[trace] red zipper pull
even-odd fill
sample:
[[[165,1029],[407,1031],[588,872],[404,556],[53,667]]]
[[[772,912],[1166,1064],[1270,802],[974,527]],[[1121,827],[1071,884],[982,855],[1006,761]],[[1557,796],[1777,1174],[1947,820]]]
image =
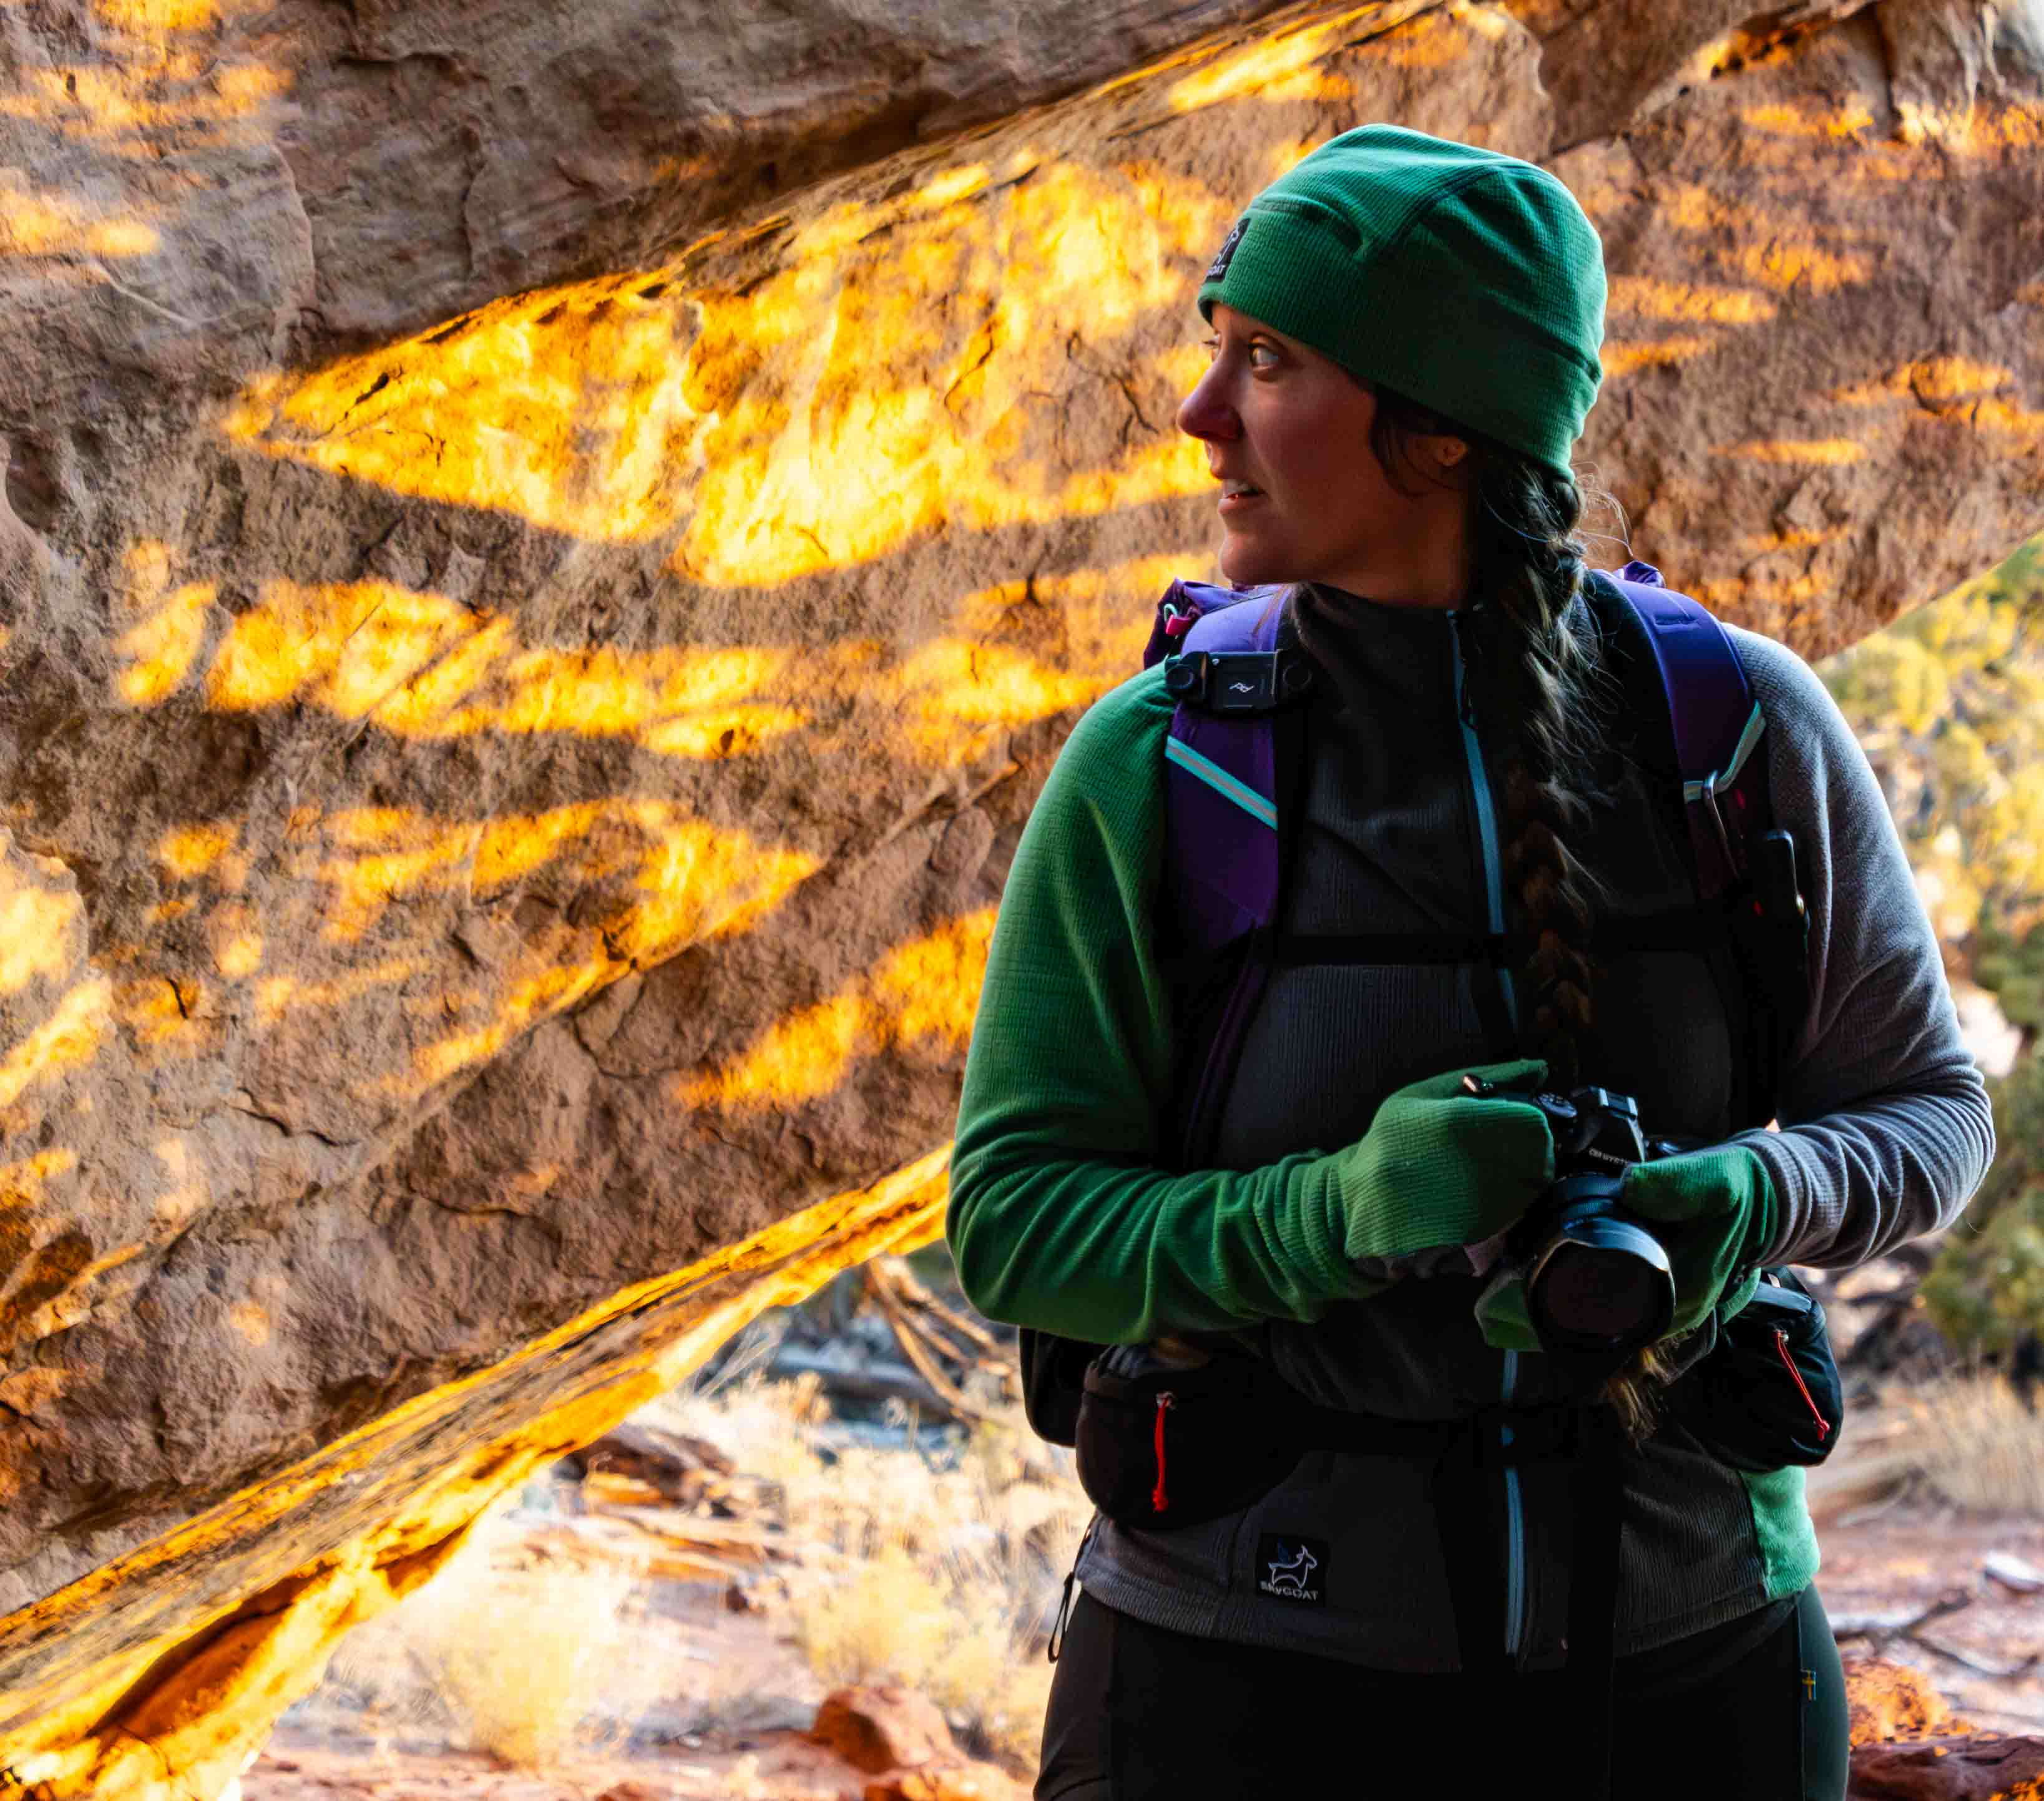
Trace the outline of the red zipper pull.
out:
[[[1162,1515],[1167,1509],[1166,1444],[1166,1415],[1175,1404],[1175,1394],[1167,1391],[1157,1394],[1154,1431],[1154,1443],[1158,1477],[1151,1498],[1153,1513]]]
[[[1831,1427],[1818,1408],[1789,1351],[1785,1330],[1778,1327],[1773,1329],[1777,1352],[1790,1373],[1816,1423],[1819,1439],[1827,1438]]]

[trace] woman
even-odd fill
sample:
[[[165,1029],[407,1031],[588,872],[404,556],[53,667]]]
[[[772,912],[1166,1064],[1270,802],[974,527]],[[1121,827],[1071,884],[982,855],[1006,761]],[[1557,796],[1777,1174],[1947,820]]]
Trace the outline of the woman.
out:
[[[1649,1131],[1700,1148],[1636,1169],[1623,1200],[1669,1246],[1680,1334],[1763,1263],[1850,1266],[1950,1219],[1984,1172],[1992,1145],[1983,1085],[1960,1041],[1937,950],[1871,772],[1820,685],[1791,651],[1747,632],[1735,639],[1762,715],[1776,822],[1796,837],[1808,909],[1810,1001],[1779,1088],[1779,1132],[1735,1130],[1740,1055],[1706,947],[1593,954],[1593,920],[1668,913],[1697,892],[1664,800],[1642,778],[1589,597],[1570,453],[1597,390],[1604,286],[1599,241],[1566,188],[1536,166],[1407,131],[1371,126],[1325,144],[1250,204],[1201,285],[1212,362],[1178,414],[1220,482],[1221,570],[1235,585],[1287,583],[1281,633],[1313,666],[1282,924],[1293,935],[1508,931],[1539,947],[1524,966],[1293,962],[1271,971],[1201,1165],[1185,1169],[1174,1140],[1181,1039],[1201,1002],[1158,904],[1166,740],[1174,705],[1154,670],[1109,694],[1079,724],[1046,786],[1009,874],[962,1096],[949,1231],[966,1290],[989,1315],[1071,1337],[1189,1356],[1246,1346],[1317,1406],[1416,1422],[1584,1400],[1623,1411],[1623,1518],[1608,1753],[1615,1795],[1840,1797],[1846,1757],[1842,1676],[1812,1580],[1817,1553],[1797,1471],[1742,1475],[1658,1411],[1650,1368],[1596,1392],[1543,1355],[1511,1305],[1477,1310],[1481,1248],[1522,1215],[1555,1167],[1546,1118],[1512,1090],[1592,1079],[1636,1096]],[[1041,1796],[1228,1795],[1318,1791],[1331,1766],[1357,1793],[1489,1793],[1497,1776],[1570,1783],[1581,1715],[1566,1681],[1571,1501],[1566,1469],[1534,1461],[1488,1469],[1450,1530],[1429,1458],[1308,1450],[1288,1478],[1231,1515],[1170,1531],[1095,1523],[1047,1719]],[[1458,1644],[1458,1585],[1479,1563],[1503,1583],[1496,1647]]]

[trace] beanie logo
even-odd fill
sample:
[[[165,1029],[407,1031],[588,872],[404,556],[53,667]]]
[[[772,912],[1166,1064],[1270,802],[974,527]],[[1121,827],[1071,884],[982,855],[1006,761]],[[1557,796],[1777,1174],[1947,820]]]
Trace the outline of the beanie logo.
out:
[[[1235,222],[1207,271],[1204,281],[1209,283],[1223,280],[1249,222],[1248,216],[1245,214]]]

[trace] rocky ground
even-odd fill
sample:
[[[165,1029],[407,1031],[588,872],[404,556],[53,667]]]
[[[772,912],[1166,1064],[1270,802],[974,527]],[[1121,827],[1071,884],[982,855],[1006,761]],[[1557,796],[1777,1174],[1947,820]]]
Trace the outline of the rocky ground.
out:
[[[737,1347],[700,1393],[669,1399],[531,1485],[440,1582],[344,1645],[324,1687],[291,1714],[243,1780],[240,1801],[655,1801],[1020,1795],[1030,1775],[1032,1727],[1047,1683],[1042,1636],[1085,1508],[1067,1469],[1021,1433],[997,1373],[1004,1345],[955,1308],[955,1292],[897,1261],[859,1275]],[[2044,1757],[2044,1432],[2005,1386],[1930,1375],[1908,1299],[1908,1261],[1855,1273],[1827,1296],[1854,1396],[1846,1440],[1810,1484],[1825,1555],[1820,1587],[1858,1689],[1857,1798],[2028,1795]],[[874,1692],[897,1676],[928,1692]],[[2006,1757],[2003,1739],[2036,1739]]]
[[[445,1732],[316,1703],[290,1718],[244,1781],[244,1801],[704,1801],[727,1795],[774,1801],[833,1801],[864,1795],[874,1777],[805,1736],[821,1699],[820,1684],[771,1615],[732,1615],[710,1585],[676,1584],[647,1658],[717,1671],[727,1695],[750,1695],[752,1707],[704,1711],[685,1698],[669,1712],[669,1725],[694,1727],[664,1738],[657,1718],[609,1749],[567,1755],[543,1772],[519,1770],[485,1753],[455,1748]],[[2044,1568],[2044,1521],[1969,1519],[1921,1502],[1894,1503],[1877,1517],[1835,1523],[1825,1530],[1824,1596],[1852,1657],[1870,1655],[1920,1672],[1954,1715],[1988,1734],[2044,1734],[2044,1592],[2015,1593],[1981,1573],[1991,1553],[2011,1554]],[[1904,1636],[1899,1627],[1960,1593],[1969,1603]],[[986,1794],[1001,1793],[998,1776],[981,1766]]]

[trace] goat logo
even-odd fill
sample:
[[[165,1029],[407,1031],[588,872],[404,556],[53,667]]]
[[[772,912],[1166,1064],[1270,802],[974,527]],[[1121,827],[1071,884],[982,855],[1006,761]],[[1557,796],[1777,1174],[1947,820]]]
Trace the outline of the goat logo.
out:
[[[1207,283],[1223,280],[1250,221],[1246,214],[1235,222],[1207,271],[1204,280]]]
[[[1257,1587],[1261,1593],[1278,1599],[1319,1605],[1324,1600],[1324,1573],[1327,1560],[1329,1546],[1322,1540],[1266,1534],[1260,1538],[1257,1561],[1261,1574]]]

